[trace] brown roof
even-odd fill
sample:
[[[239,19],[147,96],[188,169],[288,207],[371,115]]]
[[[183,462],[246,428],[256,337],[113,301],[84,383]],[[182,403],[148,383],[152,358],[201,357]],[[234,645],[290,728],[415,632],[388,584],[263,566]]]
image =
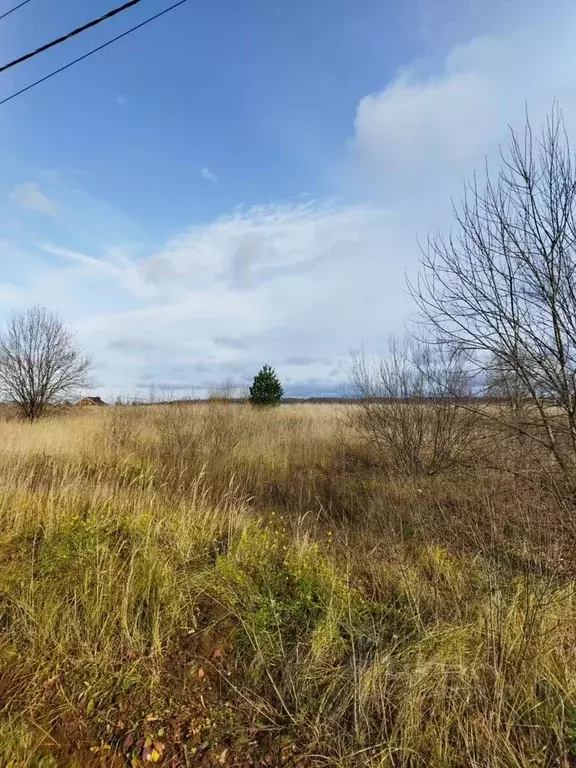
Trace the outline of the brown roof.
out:
[[[99,397],[95,397],[89,396],[91,397],[85,397],[81,399],[78,403],[78,405],[91,405],[104,406],[107,404]]]

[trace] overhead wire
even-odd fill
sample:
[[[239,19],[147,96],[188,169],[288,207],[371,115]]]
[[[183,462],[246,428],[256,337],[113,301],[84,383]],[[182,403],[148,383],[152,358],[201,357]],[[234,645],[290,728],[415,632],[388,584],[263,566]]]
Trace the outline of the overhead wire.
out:
[[[6,103],[66,70],[89,57],[111,45],[121,39],[161,17],[187,2],[189,0],[180,0],[175,3],[111,39],[73,60],[65,65],[54,70],[47,75],[33,82],[27,86],[0,100],[0,106]]]
[[[8,16],[20,8],[24,6],[30,2],[32,0],[23,0],[23,2],[21,2],[7,11],[0,15],[0,21]]]
[[[0,73],[5,71],[30,59],[56,46],[61,44],[85,31],[98,25],[140,3],[143,0],[129,0],[121,6],[115,8],[103,15],[43,45],[30,52],[19,57],[0,67]]]

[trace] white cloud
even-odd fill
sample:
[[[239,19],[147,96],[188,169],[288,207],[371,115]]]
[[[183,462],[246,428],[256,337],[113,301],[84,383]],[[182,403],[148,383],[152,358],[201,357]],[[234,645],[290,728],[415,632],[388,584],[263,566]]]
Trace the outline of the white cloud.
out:
[[[387,291],[386,280],[396,286],[402,275],[402,265],[377,267],[381,239],[386,233],[387,216],[370,206],[345,206],[313,202],[301,205],[281,205],[251,208],[233,213],[203,227],[192,228],[149,257],[126,266],[94,264],[92,258],[80,258],[80,254],[63,254],[75,267],[93,274],[95,270],[140,299],[146,286],[148,298],[131,311],[98,312],[79,320],[79,329],[97,358],[113,368],[120,379],[147,386],[152,374],[158,383],[169,383],[175,368],[179,377],[202,387],[217,383],[229,375],[243,380],[267,361],[295,380],[329,377],[336,361],[346,356],[358,342],[359,327],[370,328],[374,317],[389,325],[394,313],[399,318],[398,296]],[[366,275],[372,268],[372,286],[366,287]],[[142,354],[142,339],[152,346]],[[293,362],[308,357],[308,365]]]
[[[11,201],[22,208],[41,213],[48,216],[55,216],[57,211],[56,206],[41,190],[38,182],[28,182],[16,185],[10,194]]]
[[[526,106],[535,123],[539,124],[555,99],[559,100],[568,119],[574,126],[576,86],[576,50],[573,45],[576,28],[576,6],[561,0],[546,6],[546,15],[537,10],[531,17],[519,15],[516,29],[506,34],[485,35],[453,48],[447,57],[440,73],[426,77],[418,76],[414,67],[406,69],[382,91],[364,97],[359,103],[352,146],[365,171],[391,187],[398,181],[403,191],[415,182],[436,188],[439,181],[446,190],[474,168],[482,171],[483,158],[495,155],[499,144],[507,141],[508,125],[522,127]]]
[[[201,176],[206,180],[214,184],[218,184],[219,180],[217,176],[207,167],[203,167],[200,172]]]

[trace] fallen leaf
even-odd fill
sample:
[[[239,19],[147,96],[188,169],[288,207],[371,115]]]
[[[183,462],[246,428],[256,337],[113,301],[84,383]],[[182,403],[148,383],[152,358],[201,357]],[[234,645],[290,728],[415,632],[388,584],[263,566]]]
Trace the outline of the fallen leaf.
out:
[[[162,742],[155,740],[152,744],[153,749],[159,753],[161,757],[163,753],[165,748],[165,744]]]
[[[198,670],[197,675],[200,679],[203,679],[205,676],[205,672],[203,668],[201,666]]]
[[[134,738],[133,734],[128,734],[125,738],[123,742],[122,749],[123,753],[129,751],[132,746],[134,742]]]
[[[225,748],[218,758],[218,763],[221,765],[225,765],[228,752],[228,748]]]

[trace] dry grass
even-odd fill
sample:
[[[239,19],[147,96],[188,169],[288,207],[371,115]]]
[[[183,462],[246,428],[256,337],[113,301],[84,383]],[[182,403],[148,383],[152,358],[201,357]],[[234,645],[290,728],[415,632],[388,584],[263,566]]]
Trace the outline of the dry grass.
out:
[[[524,478],[477,467],[432,477],[402,476],[383,470],[353,434],[343,434],[342,406],[297,406],[262,412],[211,404],[99,409],[32,424],[0,422],[0,766],[137,766],[154,762],[169,766],[336,766],[340,768],[418,766],[564,767],[576,762],[576,598],[571,507],[540,475]]]

